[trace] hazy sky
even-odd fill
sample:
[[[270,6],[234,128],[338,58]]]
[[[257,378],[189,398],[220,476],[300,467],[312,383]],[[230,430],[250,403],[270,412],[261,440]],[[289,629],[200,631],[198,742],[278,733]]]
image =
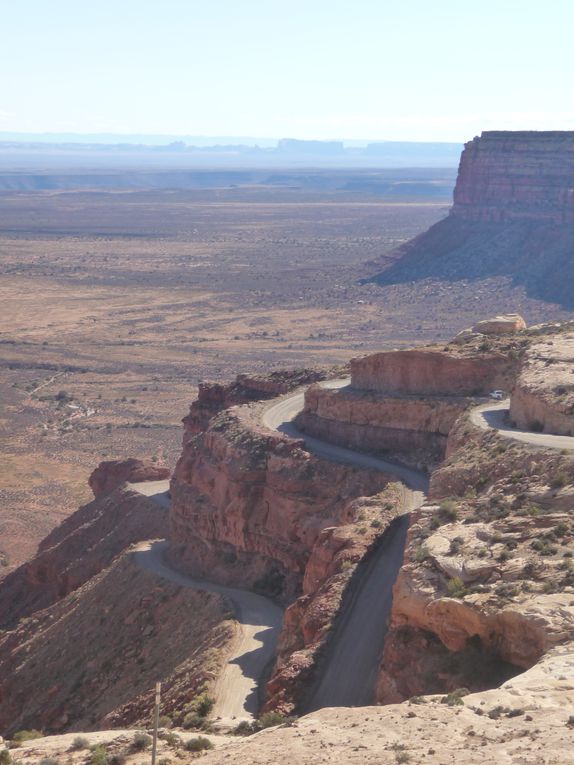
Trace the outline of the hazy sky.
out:
[[[573,58],[574,2],[565,0],[271,0],[0,0],[0,130],[163,133],[195,135],[250,135],[274,137],[422,140],[465,140],[485,129],[574,129]]]

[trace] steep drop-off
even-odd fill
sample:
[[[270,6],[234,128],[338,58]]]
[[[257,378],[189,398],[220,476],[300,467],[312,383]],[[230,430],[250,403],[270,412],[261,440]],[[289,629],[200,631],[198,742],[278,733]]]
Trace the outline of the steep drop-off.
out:
[[[428,279],[451,282],[480,280],[489,277],[510,279],[513,284],[523,286],[529,296],[569,308],[574,307],[574,295],[570,287],[574,278],[574,132],[514,132],[492,131],[466,144],[462,156],[450,215],[423,234],[399,249],[399,260],[372,279],[380,284],[387,285]]]

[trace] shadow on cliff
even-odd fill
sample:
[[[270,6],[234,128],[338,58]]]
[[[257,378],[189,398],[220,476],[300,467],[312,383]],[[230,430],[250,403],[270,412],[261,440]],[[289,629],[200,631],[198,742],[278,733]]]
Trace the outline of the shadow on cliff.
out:
[[[396,253],[400,257],[383,271],[361,281],[386,286],[433,279],[445,282],[476,281],[494,277],[508,278],[515,287],[523,287],[529,297],[559,305],[566,309],[574,309],[574,224],[557,225],[533,222],[493,223],[471,222],[457,218],[451,214],[424,233],[401,247]]]

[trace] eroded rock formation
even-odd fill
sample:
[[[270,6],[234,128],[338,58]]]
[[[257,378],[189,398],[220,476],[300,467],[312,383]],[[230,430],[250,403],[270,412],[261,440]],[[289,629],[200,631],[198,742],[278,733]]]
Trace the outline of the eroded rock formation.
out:
[[[110,493],[126,482],[139,483],[137,482],[164,480],[170,478],[171,470],[165,466],[160,466],[150,461],[133,458],[123,460],[103,461],[91,474],[88,482],[96,498]]]
[[[574,190],[571,185],[574,174],[574,132],[562,131],[543,132],[527,131],[488,131],[466,144],[461,158],[454,196],[453,215],[465,220],[491,222],[533,221],[562,224],[574,222]]]
[[[420,236],[400,247],[393,262],[381,261],[382,271],[370,279],[382,285],[427,282],[463,282],[470,283],[469,298],[472,299],[472,283],[488,283],[508,295],[508,284],[524,288],[528,296],[570,309],[574,307],[574,259],[572,255],[574,248],[574,132],[512,132],[494,131],[485,133],[466,144],[461,160],[454,196],[454,204],[449,215]],[[505,310],[505,302],[501,300],[499,310]]]

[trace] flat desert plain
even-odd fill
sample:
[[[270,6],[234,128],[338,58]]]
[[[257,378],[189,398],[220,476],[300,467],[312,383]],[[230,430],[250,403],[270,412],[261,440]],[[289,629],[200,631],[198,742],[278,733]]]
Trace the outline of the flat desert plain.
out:
[[[399,285],[382,288],[359,281],[393,259],[392,250],[448,214],[449,200],[391,202],[373,195],[254,187],[180,191],[41,191],[0,193],[0,388],[1,394],[0,552],[3,574],[32,555],[39,540],[56,524],[92,496],[86,480],[100,460],[141,455],[173,466],[180,448],[181,422],[201,380],[227,380],[239,372],[263,372],[277,368],[339,364],[372,350],[445,339],[487,312],[489,301],[500,307],[505,287],[459,290],[440,284]]]

